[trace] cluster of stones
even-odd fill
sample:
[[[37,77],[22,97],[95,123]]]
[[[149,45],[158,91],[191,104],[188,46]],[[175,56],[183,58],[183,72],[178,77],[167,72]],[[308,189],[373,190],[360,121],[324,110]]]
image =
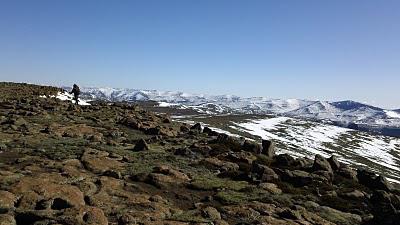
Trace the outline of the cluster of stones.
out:
[[[90,106],[79,107],[53,98],[15,98],[0,101],[0,136],[8,141],[0,141],[0,225],[36,225],[115,224],[122,225],[145,224],[169,224],[173,225],[196,224],[294,224],[363,224],[368,225],[379,224],[386,225],[397,224],[400,219],[400,191],[393,187],[385,178],[367,170],[355,170],[337,160],[334,156],[327,158],[317,155],[312,159],[293,157],[287,154],[277,154],[273,141],[263,140],[258,143],[250,140],[234,138],[198,124],[191,126],[174,122],[168,116],[146,111],[134,105],[119,103],[97,103]],[[249,198],[238,204],[228,202],[218,194],[229,187],[220,186],[209,188],[196,184],[196,178],[184,167],[179,166],[180,159],[190,162],[190,166],[198,170],[206,171],[224,181],[244,182],[246,187],[238,191],[245,196],[253,187],[266,193],[265,199],[254,200]],[[26,140],[37,142],[47,139],[81,141],[89,144],[69,158],[52,159],[43,156],[48,149],[28,149],[30,145]],[[167,155],[166,159],[177,163],[170,163],[142,165],[137,155],[155,154],[158,150]],[[144,174],[128,171],[134,163],[151,168]],[[52,89],[37,89],[23,85],[10,89],[27,88],[27,92],[41,94]],[[140,138],[132,140],[126,130],[139,134]],[[96,116],[106,111],[112,113],[110,118]],[[347,202],[354,209],[342,204]]]
[[[290,184],[297,188],[314,187],[315,194],[320,197],[328,196],[334,198],[339,196],[345,199],[350,199],[365,202],[366,208],[370,208],[370,214],[363,217],[354,214],[350,216],[354,224],[396,224],[400,219],[400,191],[392,186],[385,178],[365,169],[359,169],[355,170],[347,165],[339,162],[335,156],[327,158],[317,154],[313,160],[306,158],[294,158],[287,154],[282,154],[276,155],[274,143],[268,140],[262,140],[261,144],[256,143],[248,140],[236,139],[225,134],[221,134],[213,131],[206,126],[203,130],[199,123],[189,129],[198,132],[203,132],[214,138],[208,143],[232,143],[228,146],[240,146],[237,148],[232,148],[227,151],[213,157],[213,149],[209,148],[195,146],[185,150],[178,149],[175,154],[186,155],[192,155],[200,149],[200,153],[204,156],[209,157],[200,161],[209,167],[218,168],[221,177],[227,177],[236,180],[244,180],[249,182],[258,183],[261,188],[268,189],[271,193],[278,194],[282,193],[275,183],[282,181]],[[338,188],[338,177],[346,179],[367,189],[369,191],[359,190],[355,187],[350,191],[342,193]],[[262,155],[268,160],[260,163],[254,155]],[[331,186],[330,191],[321,190],[320,186]],[[209,150],[208,154],[204,153]]]

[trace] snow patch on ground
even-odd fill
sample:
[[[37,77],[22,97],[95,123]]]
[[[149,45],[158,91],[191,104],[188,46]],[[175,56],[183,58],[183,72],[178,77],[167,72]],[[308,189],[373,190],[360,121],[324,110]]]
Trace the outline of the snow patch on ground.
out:
[[[368,158],[375,163],[384,165],[389,168],[396,171],[400,171],[400,169],[394,160],[394,156],[389,153],[390,149],[390,143],[388,143],[380,139],[373,139],[369,140],[365,140],[364,142],[360,143],[361,146],[360,151],[357,152],[362,156]]]
[[[177,106],[178,104],[171,103],[165,102],[158,102],[159,106],[158,104],[158,107],[168,107]]]
[[[289,117],[276,117],[274,118],[266,119],[250,121],[246,123],[236,123],[236,125],[240,126],[250,131],[252,131],[252,134],[255,135],[262,137],[262,136],[266,135],[265,130],[268,130],[275,129],[277,125],[281,124],[281,123],[286,121],[290,119]]]
[[[352,130],[331,125],[312,122],[307,122],[297,119],[293,119],[285,117],[279,117],[275,118],[251,120],[234,124],[230,127],[239,131],[243,132],[266,139],[271,139],[279,143],[281,147],[278,147],[277,152],[282,153],[287,153],[295,157],[302,157],[313,158],[316,153],[326,157],[333,155],[337,156],[339,160],[344,163],[358,166],[367,167],[375,172],[382,172],[382,168],[391,179],[400,182],[400,160],[397,156],[400,151],[400,139],[388,137],[372,135],[362,132],[356,132]]]
[[[238,138],[242,136],[235,134],[234,134],[228,131],[221,129],[213,127],[211,127],[207,125],[204,125],[210,128],[212,130],[219,133],[226,134],[233,137],[237,137]]]
[[[315,154],[320,154],[326,156],[330,155],[320,150],[324,148],[323,143],[334,143],[337,137],[344,132],[348,131],[348,129],[338,127],[329,125],[322,126],[308,127],[295,127],[298,129],[284,129],[289,134],[284,136],[279,134],[279,132],[274,132],[282,128],[286,128],[281,125],[292,120],[293,119],[286,117],[277,117],[268,119],[256,120],[243,123],[235,123],[236,127],[235,126],[231,127],[248,133],[253,135],[258,136],[264,139],[271,139],[278,140],[282,142],[290,144],[294,146],[300,146],[310,153]],[[297,154],[300,156],[308,156],[308,154]]]
[[[400,118],[400,114],[394,111],[386,110],[384,110],[384,111],[388,117],[393,118]]]
[[[222,129],[210,126],[208,124],[201,122],[200,123],[204,129],[204,127],[207,127],[216,132],[229,135],[230,136],[240,138],[241,136]],[[184,120],[186,121],[179,121],[181,122],[188,123],[186,124],[193,125],[199,122],[197,122],[189,120]]]
[[[51,96],[49,97],[54,97],[63,101],[69,101],[74,102],[73,97],[73,95],[68,93],[69,92],[58,92],[57,96]],[[89,105],[91,104],[81,99],[79,99],[78,104],[81,105]]]

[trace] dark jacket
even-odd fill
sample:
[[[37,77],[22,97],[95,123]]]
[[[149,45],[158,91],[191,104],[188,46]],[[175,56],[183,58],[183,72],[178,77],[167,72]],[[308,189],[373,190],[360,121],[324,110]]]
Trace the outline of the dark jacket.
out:
[[[80,90],[79,85],[78,87],[75,83],[72,90],[70,93],[75,95],[76,96],[80,95]]]

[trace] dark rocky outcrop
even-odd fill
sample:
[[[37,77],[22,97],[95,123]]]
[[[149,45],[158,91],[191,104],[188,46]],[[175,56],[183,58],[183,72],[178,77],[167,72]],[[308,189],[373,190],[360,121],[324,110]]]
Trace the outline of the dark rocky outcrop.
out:
[[[375,224],[388,225],[398,224],[400,220],[400,213],[393,205],[391,199],[391,194],[381,190],[379,190],[374,192],[370,200],[373,205],[372,213],[374,216],[373,222],[374,220]]]
[[[134,148],[133,147],[133,151],[144,151],[149,150],[149,147],[147,143],[144,139],[140,139],[136,144]]]
[[[271,182],[275,181],[279,179],[279,177],[275,172],[274,170],[264,165],[258,164],[259,163],[254,163],[253,166],[253,173],[255,173],[257,178],[263,182]]]
[[[357,177],[360,183],[364,185],[373,190],[381,190],[388,191],[392,190],[392,186],[391,185],[384,177],[376,175],[376,174],[370,171],[363,169],[358,169],[357,172]]]
[[[208,134],[210,136],[217,136],[220,134],[218,132],[214,131],[208,127],[204,127],[203,132],[204,133]]]
[[[200,123],[197,123],[191,127],[190,130],[193,132],[201,133],[202,131],[202,127]]]
[[[274,161],[273,165],[277,167],[292,167],[296,164],[296,160],[291,156],[288,154],[279,154],[274,157]]]
[[[340,163],[336,157],[332,155],[328,160],[329,163],[333,171],[337,171],[340,167]]]
[[[346,178],[353,180],[358,180],[357,177],[357,171],[356,171],[351,168],[347,166],[343,166],[337,171],[337,175],[338,174]]]
[[[259,144],[246,140],[245,139],[243,146],[242,144],[242,148],[244,151],[251,152],[256,154],[260,154],[261,152],[261,146]]]
[[[316,171],[323,170],[321,171],[326,171],[330,173],[334,173],[333,172],[332,168],[328,160],[323,157],[322,156],[317,154],[316,156],[315,154],[315,158],[313,166],[313,170]]]
[[[275,145],[273,141],[269,140],[262,140],[262,154],[266,155],[269,158],[273,158],[275,155]]]
[[[297,187],[303,187],[312,183],[313,179],[310,173],[304,171],[298,170],[294,170],[292,171],[288,170],[284,170],[284,171],[281,176],[282,180],[291,184]]]

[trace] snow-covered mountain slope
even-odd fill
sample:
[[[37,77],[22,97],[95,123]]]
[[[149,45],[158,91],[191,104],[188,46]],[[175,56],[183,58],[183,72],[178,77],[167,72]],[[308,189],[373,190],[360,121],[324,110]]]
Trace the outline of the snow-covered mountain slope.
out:
[[[236,123],[231,127],[266,139],[274,139],[280,144],[281,151],[303,157],[307,157],[311,155],[320,154],[327,157],[332,154],[337,155],[341,162],[359,166],[367,167],[377,172],[383,173],[393,180],[400,181],[400,159],[398,155],[400,152],[400,139],[388,137],[372,135],[362,132],[320,123],[305,121],[284,117],[268,119],[253,120],[240,123]]]
[[[372,106],[366,104],[353,101],[349,100],[345,100],[347,101],[342,101],[332,102],[331,104],[336,107],[342,110],[350,110],[362,108],[370,108],[376,110],[380,110],[380,108]]]
[[[207,125],[222,130],[231,135],[240,135],[260,142],[260,138],[275,141],[279,153],[287,153],[296,157],[300,157],[313,158],[315,154],[320,154],[326,157],[333,155],[337,156],[341,162],[354,166],[367,168],[387,177],[393,182],[400,183],[400,138],[377,135],[373,135],[368,133],[312,121],[287,117],[247,116],[214,116],[210,117],[196,116],[180,120],[187,121],[202,122]]]
[[[250,112],[267,113],[285,113],[313,103],[313,101],[306,100],[292,99],[283,100],[281,99],[272,99],[264,97],[253,97],[245,98],[232,95],[214,95],[190,94],[182,92],[174,91],[141,90],[133,89],[103,88],[93,88],[83,87],[81,90],[83,98],[91,100],[125,101],[154,101],[167,103],[180,104],[188,106],[196,106],[207,105],[214,108],[216,105],[229,108],[234,111],[242,112],[246,113]]]
[[[170,107],[181,108],[189,108],[204,114],[226,114],[233,113],[256,114],[272,114],[303,118],[314,120],[330,121],[343,126],[348,126],[348,124],[359,124],[363,126],[380,127],[400,128],[400,112],[384,109],[353,101],[341,101],[335,102],[319,101],[315,101],[296,99],[274,99],[263,97],[240,97],[232,95],[214,95],[192,94],[176,91],[139,90],[135,89],[95,88],[81,88],[82,98],[90,100],[125,101],[131,102],[140,101],[155,101]]]
[[[333,120],[337,118],[337,115],[342,111],[328,102],[324,101],[317,101],[315,102],[311,104],[297,109],[286,113],[287,115],[294,116],[300,116],[304,118],[327,119],[331,119]]]
[[[400,118],[400,110],[393,111],[387,110],[385,110],[386,115],[390,118]]]

